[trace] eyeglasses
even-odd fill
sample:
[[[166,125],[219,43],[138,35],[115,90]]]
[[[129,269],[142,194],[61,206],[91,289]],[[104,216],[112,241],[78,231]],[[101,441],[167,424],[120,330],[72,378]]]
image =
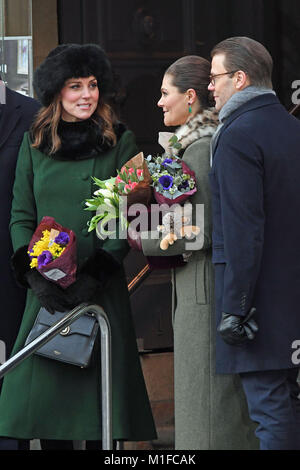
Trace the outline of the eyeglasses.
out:
[[[209,85],[210,83],[213,87],[215,84],[215,78],[223,75],[232,74],[236,73],[239,70],[234,70],[236,71],[232,71],[218,74],[212,75],[209,76],[210,81]]]

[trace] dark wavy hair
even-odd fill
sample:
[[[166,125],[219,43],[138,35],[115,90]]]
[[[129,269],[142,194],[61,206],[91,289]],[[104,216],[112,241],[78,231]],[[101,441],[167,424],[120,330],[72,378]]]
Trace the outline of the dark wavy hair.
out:
[[[172,84],[178,88],[181,93],[185,92],[190,88],[195,90],[201,109],[209,108],[213,104],[210,93],[207,88],[210,81],[209,77],[211,65],[209,61],[199,56],[193,55],[185,56],[179,59],[169,66],[165,73],[172,76]]]

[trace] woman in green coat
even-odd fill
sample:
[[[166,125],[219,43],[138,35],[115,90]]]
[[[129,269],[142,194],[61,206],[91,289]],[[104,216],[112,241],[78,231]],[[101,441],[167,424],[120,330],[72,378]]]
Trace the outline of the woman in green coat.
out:
[[[214,296],[214,277],[211,259],[211,200],[208,174],[210,170],[210,140],[218,124],[218,118],[214,109],[210,108],[207,86],[209,81],[210,65],[208,61],[198,56],[186,56],[173,63],[165,73],[161,89],[161,98],[158,103],[164,113],[164,122],[166,126],[180,126],[175,133],[181,146],[179,155],[191,170],[195,171],[197,191],[191,197],[194,224],[205,226],[195,242],[179,239],[165,251],[160,248],[161,234],[149,232],[147,237],[141,239],[141,246],[145,256],[164,256],[183,255],[186,265],[172,269],[173,290],[174,365],[175,381],[175,441],[176,449],[204,450],[253,449],[257,448],[257,440],[252,435],[252,424],[249,418],[246,400],[239,380],[233,376],[219,376],[215,374],[215,325],[213,300]],[[201,219],[201,207],[204,207],[204,224],[198,224]]]
[[[110,65],[102,49],[95,45],[61,45],[51,52],[35,73],[34,86],[39,99],[44,106],[38,115],[30,134],[25,135],[20,151],[16,173],[11,222],[11,232],[14,249],[13,264],[17,278],[28,290],[25,312],[13,354],[22,348],[41,306],[45,307],[49,312],[69,310],[83,301],[96,303],[102,306],[108,315],[112,331],[113,440],[155,440],[156,434],[149,402],[140,365],[131,315],[127,286],[122,262],[128,251],[127,241],[116,238],[101,240],[96,237],[95,232],[88,232],[87,223],[91,213],[84,211],[84,202],[95,190],[91,176],[95,176],[101,180],[111,178],[137,151],[134,136],[122,123],[118,122],[106,99],[112,83]],[[85,369],[33,355],[6,376],[0,399],[0,436],[27,439],[40,438],[42,449],[72,449],[72,440],[87,440],[87,448],[93,448],[93,441],[101,441],[101,420],[99,352],[95,346],[91,365]],[[37,270],[30,268],[27,247],[38,224],[44,216],[51,216],[60,224],[75,232],[77,240],[77,279],[69,288],[63,289],[41,276]]]

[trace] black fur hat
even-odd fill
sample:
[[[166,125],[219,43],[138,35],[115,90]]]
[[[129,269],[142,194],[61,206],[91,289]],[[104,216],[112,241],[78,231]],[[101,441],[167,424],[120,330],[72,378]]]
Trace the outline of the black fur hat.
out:
[[[65,81],[71,78],[80,78],[92,76],[96,77],[101,96],[107,95],[112,88],[113,77],[110,63],[104,51],[100,46],[93,44],[86,44],[82,45],[76,44],[62,44],[51,51],[46,58],[34,72],[33,84],[37,97],[43,106],[49,106],[56,94],[63,88]]]

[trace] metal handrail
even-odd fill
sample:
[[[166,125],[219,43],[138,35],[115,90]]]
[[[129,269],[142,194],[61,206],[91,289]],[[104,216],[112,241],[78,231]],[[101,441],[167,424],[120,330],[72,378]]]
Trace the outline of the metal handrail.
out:
[[[143,267],[143,268],[128,285],[127,287],[128,289],[129,295],[132,295],[137,289],[146,279],[151,273],[152,272],[150,267],[149,264],[148,264]]]
[[[93,304],[82,303],[69,312],[60,320],[28,344],[17,353],[0,366],[0,379],[16,367],[27,358],[32,355],[35,351],[48,342],[68,326],[74,322],[84,314],[89,313],[93,314],[96,318],[99,324],[100,330],[101,363],[101,385],[102,395],[101,399],[102,407],[102,446],[103,450],[113,450],[112,427],[112,370],[111,347],[111,330],[109,321],[105,312],[99,305]],[[129,295],[132,295],[142,283],[151,273],[151,267],[147,264],[130,283],[128,286]]]
[[[83,303],[76,307],[64,317],[27,345],[3,364],[0,368],[0,379],[31,355],[38,349],[58,334],[65,328],[71,324],[84,314],[89,313],[94,315],[99,323],[100,331],[101,355],[101,384],[102,396],[101,400],[102,406],[102,446],[103,450],[113,450],[112,431],[112,396],[111,343],[111,330],[109,321],[105,312],[100,305]]]

